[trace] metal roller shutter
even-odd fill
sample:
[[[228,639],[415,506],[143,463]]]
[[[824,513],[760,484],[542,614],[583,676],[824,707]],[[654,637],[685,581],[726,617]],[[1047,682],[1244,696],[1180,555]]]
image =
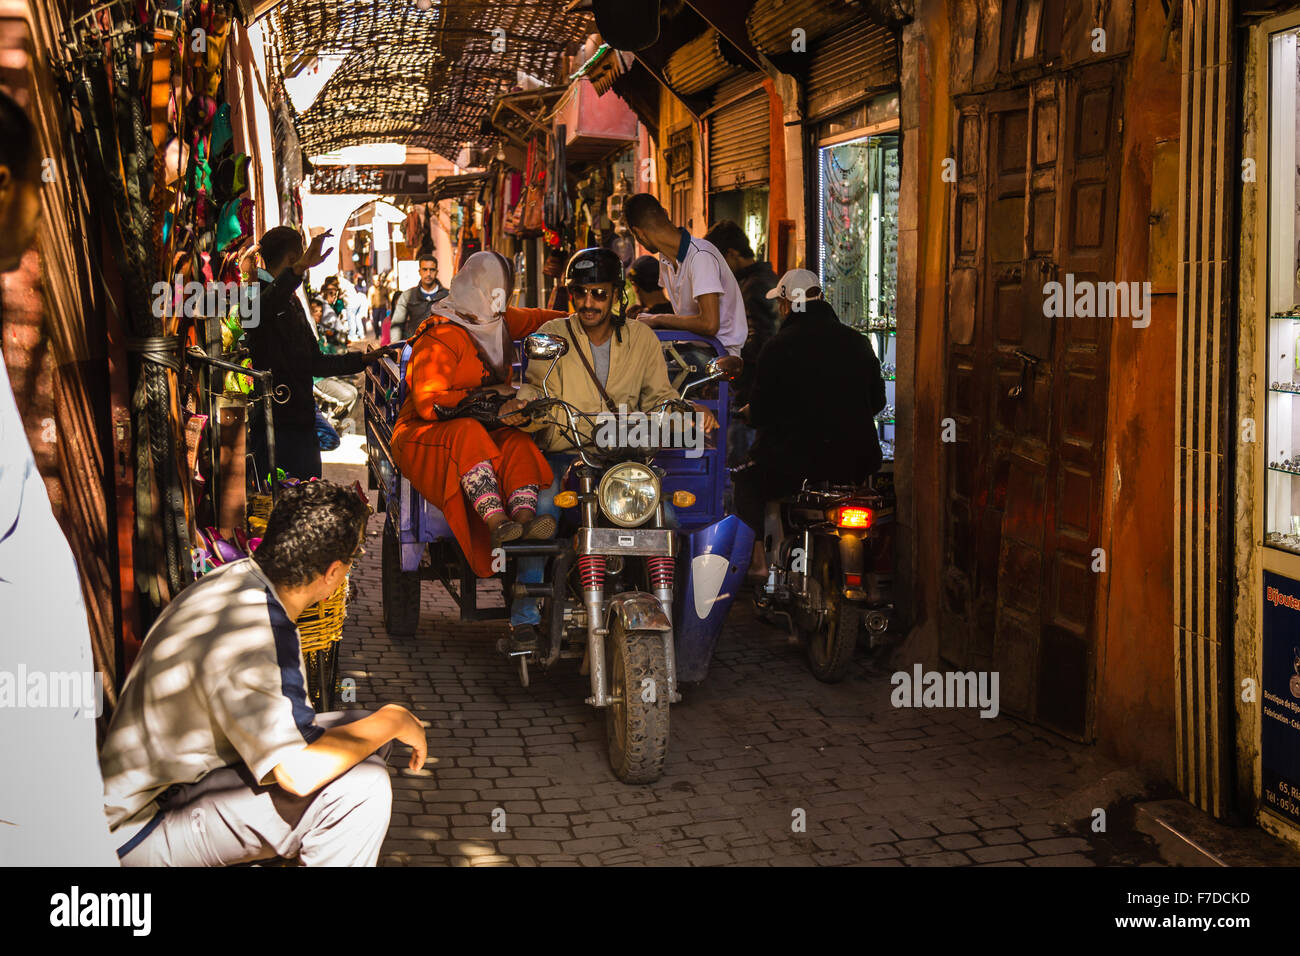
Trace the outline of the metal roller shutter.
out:
[[[807,82],[807,119],[816,119],[882,92],[899,87],[898,40],[889,29],[866,20],[859,21],[827,37],[817,45],[810,65]]]
[[[733,189],[768,180],[770,148],[769,100],[765,90],[760,88],[721,108],[708,119],[709,171],[709,191]],[[733,93],[725,85],[719,89],[718,102],[725,102]]]

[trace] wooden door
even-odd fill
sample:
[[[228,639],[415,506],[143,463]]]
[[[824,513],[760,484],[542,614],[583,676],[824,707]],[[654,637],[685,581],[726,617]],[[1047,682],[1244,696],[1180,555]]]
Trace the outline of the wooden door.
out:
[[[965,99],[957,113],[958,175],[953,206],[946,411],[955,420],[955,441],[947,456],[940,654],[960,668],[999,671],[1001,707],[1082,740],[1090,736],[1095,678],[1097,575],[1091,570],[1099,529],[1106,406],[1106,362],[1111,318],[1050,318],[1044,314],[1045,285],[1073,273],[1075,283],[1113,278],[1119,135],[1119,74],[1112,63],[1039,78],[1028,85]]]

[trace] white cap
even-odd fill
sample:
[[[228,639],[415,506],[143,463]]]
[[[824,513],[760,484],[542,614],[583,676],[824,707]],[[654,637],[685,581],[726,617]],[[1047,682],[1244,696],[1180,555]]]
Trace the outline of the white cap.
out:
[[[776,287],[766,293],[766,297],[770,299],[781,297],[791,301],[796,301],[796,297],[801,291],[804,301],[821,298],[820,278],[810,270],[802,269],[791,269],[781,277]]]

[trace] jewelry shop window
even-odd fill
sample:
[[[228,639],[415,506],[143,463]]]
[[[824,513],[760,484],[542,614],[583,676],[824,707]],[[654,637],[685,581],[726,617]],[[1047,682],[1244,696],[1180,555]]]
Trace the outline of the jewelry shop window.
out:
[[[884,461],[893,461],[895,437],[896,321],[895,316],[900,170],[898,133],[889,133],[850,140],[819,148],[819,218],[821,229],[819,272],[825,297],[843,323],[867,333],[883,368],[888,403],[876,418]]]
[[[1297,165],[1300,117],[1297,111],[1300,86],[1297,43],[1300,31],[1290,30],[1270,36],[1269,115],[1269,234],[1267,304],[1266,417],[1265,545],[1300,554],[1300,275],[1296,272],[1300,253],[1300,169]]]

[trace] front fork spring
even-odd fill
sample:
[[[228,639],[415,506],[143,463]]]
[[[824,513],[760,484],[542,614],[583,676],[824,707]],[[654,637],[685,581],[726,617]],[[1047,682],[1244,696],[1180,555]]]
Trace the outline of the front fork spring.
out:
[[[581,555],[578,560],[579,574],[584,591],[603,591],[606,570],[604,557],[599,555]]]
[[[652,589],[671,589],[673,585],[675,566],[673,557],[659,555],[648,557],[647,562]]]

